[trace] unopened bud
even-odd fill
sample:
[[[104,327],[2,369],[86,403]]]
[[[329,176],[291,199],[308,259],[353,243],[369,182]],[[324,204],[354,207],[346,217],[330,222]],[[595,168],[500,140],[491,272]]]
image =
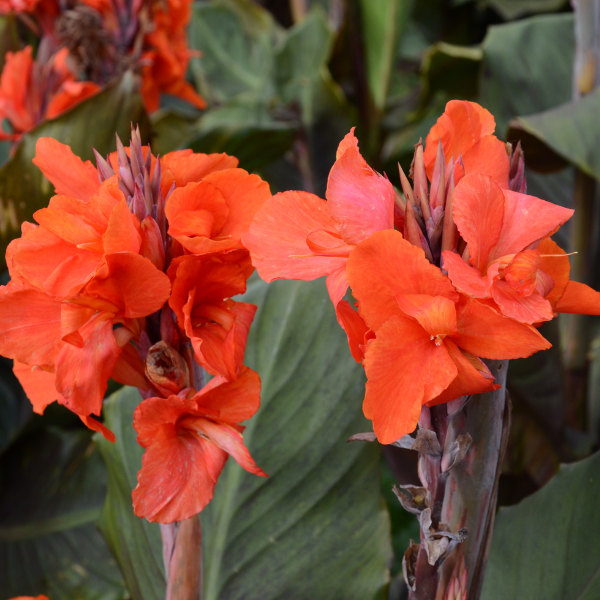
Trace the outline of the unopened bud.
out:
[[[161,341],[150,347],[146,360],[146,374],[148,378],[158,390],[166,396],[172,394],[176,394],[182,389],[190,386],[189,370],[185,361],[181,355],[164,341]]]

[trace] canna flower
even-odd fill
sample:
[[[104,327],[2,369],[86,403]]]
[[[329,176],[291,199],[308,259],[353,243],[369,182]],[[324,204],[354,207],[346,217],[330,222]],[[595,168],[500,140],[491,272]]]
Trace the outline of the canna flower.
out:
[[[22,596],[10,599],[11,600],[48,600],[50,599],[46,596],[44,595],[40,595],[36,597],[28,596]]]
[[[424,162],[428,178],[432,179],[438,151],[438,143],[442,145],[445,156],[459,161],[459,167],[454,171],[457,184],[464,174],[479,173],[489,176],[503,189],[509,189],[510,162],[505,144],[494,136],[495,120],[491,113],[476,103],[465,101],[453,100],[448,102],[444,113],[430,131],[426,139],[426,146],[424,154]]]
[[[184,333],[191,341],[197,362],[209,373],[231,380],[235,380],[242,364],[249,330],[256,311],[256,306],[246,303],[232,301],[231,297],[246,292],[247,273],[241,265],[233,262],[224,262],[217,258],[206,258],[187,255],[174,260],[169,270],[172,278],[172,293],[169,299],[169,304],[177,318],[177,322]]]
[[[78,82],[66,64],[68,51],[65,47],[58,51],[47,64],[41,64],[33,60],[31,46],[27,46],[24,50],[17,52],[8,52],[0,80],[0,120],[6,119],[12,127],[12,133],[0,132],[0,139],[16,140],[25,132],[30,130],[43,120],[52,119],[99,91],[99,86],[91,82]]]
[[[138,485],[133,492],[134,514],[154,522],[169,523],[186,519],[200,512],[212,500],[215,484],[230,454],[245,470],[260,476],[267,476],[254,462],[244,444],[241,433],[244,428],[240,423],[252,417],[260,406],[260,381],[258,374],[243,366],[236,381],[229,382],[220,377],[215,377],[198,393],[188,389],[167,398],[148,398],[139,405],[134,414],[134,426],[138,434],[138,441],[146,450],[143,457],[141,470],[138,474]]]
[[[242,242],[250,251],[253,264],[261,277],[268,282],[280,278],[310,281],[327,275],[327,287],[340,324],[346,331],[353,356],[358,361],[362,360],[362,346],[367,328],[356,313],[343,298],[347,290],[346,265],[351,252],[356,246],[375,232],[394,228],[394,190],[387,178],[381,176],[369,167],[361,155],[353,129],[338,146],[337,159],[330,172],[325,200],[306,192],[290,191],[277,194],[271,198],[258,210],[247,234],[242,237]]]
[[[479,174],[469,174],[460,181],[454,193],[454,222],[467,245],[468,259],[464,261],[458,254],[448,251],[443,252],[443,263],[453,284],[461,293],[486,302],[504,315],[525,323],[532,323],[551,320],[555,312],[561,312],[560,301],[568,286],[569,292],[563,304],[581,301],[577,312],[600,314],[600,295],[582,284],[568,283],[568,270],[565,279],[564,270],[570,268],[565,253],[552,242],[548,237],[572,216],[573,211],[527,195],[499,188],[490,178]],[[549,297],[554,290],[554,305]],[[563,286],[555,287],[562,280]],[[584,296],[588,299],[584,305]]]
[[[464,395],[487,392],[495,389],[492,376],[480,358],[497,359],[523,358],[551,346],[533,327],[500,315],[492,308],[457,293],[447,276],[427,260],[423,251],[407,242],[398,231],[381,231],[374,234],[355,248],[348,261],[348,280],[359,303],[359,313],[377,337],[366,348],[364,367],[368,378],[363,408],[366,417],[373,421],[374,430],[381,444],[390,444],[416,428],[423,403],[431,406],[449,401]]]
[[[144,38],[145,50],[142,54],[142,60],[149,63],[142,68],[142,95],[146,108],[150,113],[158,110],[160,103],[160,92],[176,96],[188,102],[200,110],[206,108],[206,102],[185,79],[188,64],[192,53],[187,47],[186,29],[191,19],[191,2],[187,0],[167,0],[163,5],[156,4],[153,10],[153,28]]]

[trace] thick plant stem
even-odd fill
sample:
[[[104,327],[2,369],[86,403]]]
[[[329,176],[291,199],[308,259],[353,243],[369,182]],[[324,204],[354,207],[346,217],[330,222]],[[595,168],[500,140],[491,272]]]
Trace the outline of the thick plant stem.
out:
[[[409,588],[409,600],[442,600],[455,579],[461,583],[465,599],[479,600],[491,539],[501,465],[506,446],[510,424],[510,403],[506,395],[506,377],[508,361],[490,361],[489,367],[501,389],[493,392],[456,400],[450,403],[423,409],[418,433],[412,449],[419,451],[419,476],[423,487],[404,486],[412,498],[401,492],[396,492],[404,507],[418,516],[421,527],[419,547],[412,546],[405,555],[403,567]]]
[[[161,525],[161,532],[163,540],[163,555],[165,566],[165,573],[167,581],[166,600],[202,600],[202,556],[201,527],[199,514],[181,522],[168,525]]]

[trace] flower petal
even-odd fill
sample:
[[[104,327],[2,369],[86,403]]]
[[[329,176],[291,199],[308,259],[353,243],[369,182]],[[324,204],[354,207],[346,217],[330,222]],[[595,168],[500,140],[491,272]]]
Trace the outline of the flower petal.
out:
[[[493,299],[498,305],[505,316],[510,317],[520,322],[530,324],[539,322],[552,320],[554,314],[550,302],[535,292],[528,296],[524,296],[518,293],[514,288],[504,281],[495,281],[491,288]]]
[[[350,148],[354,147],[358,148],[358,141],[355,135],[354,136],[355,127],[352,127],[350,131],[343,139],[338,146],[336,153],[336,161]]]
[[[364,365],[367,376],[366,392],[363,408],[365,416],[373,421],[373,428],[381,444],[390,444],[416,428],[421,410],[421,405],[438,396],[457,376],[458,371],[444,344],[438,346],[430,339],[430,335],[414,319],[394,315],[379,328],[376,339],[369,344],[365,356]]]
[[[50,372],[15,361],[13,367],[13,371],[23,388],[33,407],[33,411],[38,414],[43,414],[45,407],[58,399],[59,394],[56,390],[55,385],[55,374]]]
[[[461,348],[478,357],[501,360],[528,357],[536,352],[550,348],[551,344],[541,336],[537,330],[530,325],[519,322],[499,314],[493,309],[475,300],[463,296],[456,306],[459,337],[455,338],[454,342]]]
[[[45,176],[54,186],[57,194],[61,194],[85,200],[90,198],[97,192],[100,185],[97,171],[90,161],[83,161],[72,152],[69,146],[63,144],[52,138],[47,137],[38,139],[36,146],[36,155],[32,161],[42,172]]]
[[[554,307],[563,294],[569,282],[570,270],[570,262],[566,252],[559,247],[551,238],[546,238],[537,246],[541,256],[540,265],[540,270],[552,278],[554,285],[553,290],[545,297]]]
[[[375,331],[389,316],[402,314],[396,300],[396,294],[424,294],[432,296],[442,296],[456,302],[459,296],[452,286],[448,277],[442,274],[439,268],[433,265],[426,259],[423,251],[407,242],[398,231],[391,230],[374,233],[371,237],[360,244],[353,250],[349,258],[346,273],[354,295],[359,301],[359,312],[369,327]]]
[[[306,192],[289,191],[274,195],[258,210],[248,232],[242,236],[242,243],[250,251],[253,263],[262,279],[268,282],[278,278],[296,279],[309,281],[331,273],[347,262],[345,257],[312,256],[312,252],[306,242],[307,236],[315,230],[336,231],[336,224],[329,215],[326,201]]]
[[[423,328],[433,337],[440,335],[457,335],[457,325],[455,305],[451,300],[440,296],[435,297],[426,295],[421,295],[417,294],[413,295],[397,294],[396,299],[402,312],[418,321]]]
[[[371,169],[361,155],[357,147],[349,147],[332,167],[329,175],[326,196],[328,201],[327,208],[331,216],[338,224],[337,229],[347,243],[356,244],[367,238],[374,232],[393,228],[395,193],[393,187],[387,178],[381,176]]]
[[[505,143],[492,135],[488,135],[483,137],[462,155],[465,174],[478,173],[488,176],[502,189],[508,189],[509,182],[508,182],[510,166],[510,162]],[[459,155],[455,155],[457,159]]]
[[[443,264],[454,287],[462,293],[475,298],[488,298],[492,295],[490,289],[492,282],[488,277],[482,276],[479,270],[471,266],[456,253],[451,251],[443,251]]]
[[[95,431],[101,433],[106,440],[112,443],[116,442],[116,438],[113,432],[101,422],[94,418],[90,416],[78,415],[82,421],[90,430]]]
[[[575,281],[569,281],[563,294],[558,301],[556,307],[556,311],[560,313],[568,313],[594,315],[600,315],[600,293],[586,285]]]

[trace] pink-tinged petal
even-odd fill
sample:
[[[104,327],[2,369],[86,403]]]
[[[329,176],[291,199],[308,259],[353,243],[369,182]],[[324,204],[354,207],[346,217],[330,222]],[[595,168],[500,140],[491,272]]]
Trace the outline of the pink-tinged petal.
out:
[[[456,378],[458,371],[444,344],[436,345],[429,334],[413,319],[396,315],[387,320],[378,330],[376,339],[369,344],[365,355],[364,366],[367,376],[366,393],[363,406],[365,416],[373,421],[374,431],[381,444],[389,444],[416,429],[421,410],[421,405],[438,396]]]
[[[477,394],[489,392],[501,387],[494,383],[494,377],[484,363],[478,358],[466,352],[459,349],[453,341],[449,339],[445,339],[444,344],[456,366],[458,371],[458,375],[446,389],[437,397],[427,403],[429,407],[451,401],[465,395]]]
[[[505,209],[505,202],[503,193],[499,186],[488,177],[477,173],[465,176],[456,187],[453,198],[454,221],[469,250],[471,264],[483,274],[490,260],[503,255],[491,254],[493,248],[500,243]]]
[[[560,313],[584,314],[593,315],[600,315],[600,293],[586,285],[575,281],[569,281],[565,289],[556,306],[556,311]]]
[[[64,344],[56,360],[56,389],[61,395],[59,401],[72,411],[83,416],[93,414],[100,415],[103,400],[109,378],[120,353],[121,349],[116,342],[113,334],[111,321],[104,319],[100,316],[89,322],[81,331],[85,346],[79,348],[69,344]]]
[[[504,219],[501,234],[497,243],[490,253],[490,260],[522,251],[533,243],[552,234],[572,216],[574,211],[531,196],[507,190],[503,190],[505,201]]]
[[[346,273],[354,295],[359,301],[359,312],[369,327],[375,331],[392,315],[402,315],[396,300],[396,294],[425,294],[431,296],[442,296],[454,302],[458,300],[459,296],[452,286],[448,277],[426,259],[423,251],[407,242],[398,231],[391,230],[374,233],[370,238],[357,246],[352,252],[349,258]]]
[[[23,388],[33,407],[33,411],[38,414],[43,414],[46,406],[57,400],[59,395],[55,387],[55,375],[53,373],[15,361],[13,367],[13,371]]]
[[[457,335],[457,325],[455,305],[451,300],[440,296],[435,297],[426,295],[404,295],[398,294],[396,297],[400,310],[408,316],[412,317],[417,320],[424,329],[433,337],[451,335]]]
[[[232,425],[240,423],[251,418],[260,407],[260,398],[261,384],[259,374],[242,364],[237,380],[229,381],[220,377],[215,377],[191,399],[196,403],[198,413],[208,415],[215,414],[218,420]]]
[[[550,343],[532,326],[501,315],[493,309],[475,300],[463,297],[456,307],[459,337],[453,340],[459,347],[478,357],[497,360],[525,358],[541,350],[545,350],[551,347]]]
[[[338,224],[338,231],[347,243],[356,244],[366,239],[374,232],[393,228],[395,194],[392,184],[384,177],[380,176],[366,164],[357,147],[348,148],[332,167],[329,175],[326,196],[328,201],[327,208],[331,216]]]
[[[174,424],[166,424],[160,428],[153,441],[144,454],[142,461],[142,468],[138,475],[138,485],[133,491],[132,495],[135,514],[152,522],[169,523],[184,520],[202,511],[213,497],[214,487],[229,455],[212,443],[191,432],[177,430]]]
[[[116,205],[111,212],[106,231],[102,237],[105,254],[111,254],[119,252],[130,252],[135,254],[139,253],[141,246],[141,237],[138,231],[139,226],[139,220],[136,224],[137,217],[130,212],[126,202],[124,200]]]
[[[348,301],[342,300],[337,304],[336,311],[338,322],[347,335],[349,347],[353,358],[358,364],[364,359],[365,337],[370,330],[358,312],[351,307]]]
[[[7,286],[0,287],[0,354],[24,363],[32,365],[49,366],[53,365],[63,343],[61,339],[61,303],[50,297],[43,292],[11,281]]]
[[[256,475],[266,477],[266,473],[256,465],[244,443],[242,435],[236,430],[227,424],[217,423],[207,419],[192,419],[190,418],[188,422],[184,421],[181,425],[204,436],[224,451],[233,457],[239,465],[247,471]]]
[[[334,306],[337,307],[339,303],[345,295],[348,288],[348,283],[346,275],[346,264],[344,263],[337,267],[326,279],[326,283],[330,298]]]
[[[91,416],[79,415],[79,416],[82,421],[90,430],[95,431],[101,433],[106,440],[112,443],[116,442],[116,438],[113,432],[101,422]]]
[[[482,138],[462,156],[465,174],[478,173],[490,177],[497,185],[503,189],[508,189],[508,180],[510,167],[510,163],[505,143],[491,134]]]
[[[528,296],[524,296],[520,294],[512,287],[504,281],[495,281],[491,289],[493,298],[500,308],[503,314],[520,322],[530,324],[539,322],[552,320],[554,314],[550,302],[535,292]]]
[[[462,293],[475,298],[487,298],[491,297],[491,291],[490,289],[492,282],[488,277],[481,275],[480,271],[471,266],[456,253],[451,251],[443,251],[443,264],[454,287]]]
[[[86,296],[106,301],[118,308],[119,313],[128,318],[137,318],[149,315],[159,310],[170,296],[171,286],[168,276],[157,270],[155,266],[147,259],[137,254],[122,252],[114,254],[106,255],[106,269],[102,277],[98,274],[82,291],[78,303],[86,305]]]
[[[354,134],[355,128],[356,127],[352,127],[350,131],[343,139],[338,146],[336,153],[336,161],[350,148],[358,148],[358,141]]]
[[[229,209],[227,221],[219,231],[218,239],[229,239],[237,243],[248,230],[253,221],[257,211],[271,196],[269,185],[257,175],[249,173],[242,169],[236,169],[214,172],[206,176],[205,181],[209,182],[221,192]]]
[[[63,144],[51,138],[39,138],[36,144],[36,155],[32,161],[55,187],[56,193],[87,200],[97,192],[100,185],[97,171],[90,161],[83,161],[72,152],[69,146]]]
[[[290,191],[277,194],[265,202],[257,212],[248,232],[242,236],[242,243],[250,251],[253,263],[262,279],[269,282],[278,278],[305,280],[309,281],[331,273],[346,263],[345,257],[314,256],[306,241],[311,232],[322,230],[336,232],[336,222],[328,215],[327,202],[314,195],[304,192]]]

